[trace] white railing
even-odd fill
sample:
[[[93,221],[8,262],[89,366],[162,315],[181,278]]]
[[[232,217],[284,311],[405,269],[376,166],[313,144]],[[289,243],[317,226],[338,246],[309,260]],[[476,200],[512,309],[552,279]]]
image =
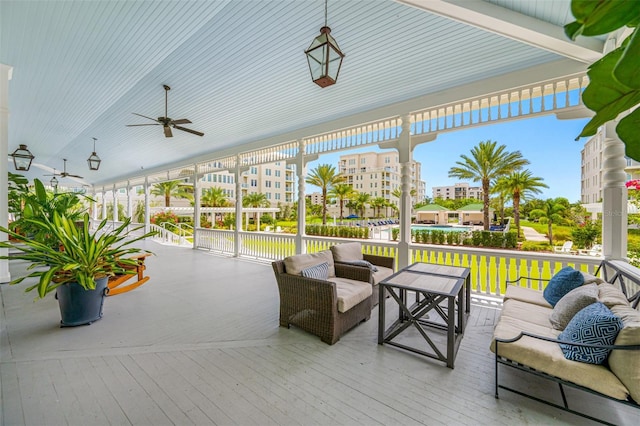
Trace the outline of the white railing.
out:
[[[503,121],[530,116],[545,114],[582,107],[581,93],[588,83],[588,79],[584,73],[574,76],[555,79],[523,86],[433,107],[420,111],[415,112],[411,115],[412,121],[412,135],[419,135],[481,125],[497,121]]]
[[[162,243],[172,244],[182,246],[191,246],[192,244],[183,236],[172,232],[160,226],[154,224],[150,224],[150,230],[157,233],[153,238],[153,239]]]
[[[471,271],[472,290],[476,293],[492,296],[503,296],[507,280],[514,280],[520,276],[532,277],[532,280],[524,280],[519,284],[542,291],[545,282],[539,279],[547,279],[562,268],[569,265],[585,272],[593,274],[601,261],[601,257],[556,254],[448,245],[410,244],[410,261],[469,267]],[[277,260],[295,254],[295,236],[291,234],[279,234],[255,232],[240,232],[240,255],[263,260]],[[234,231],[224,230],[196,229],[196,247],[234,255]],[[356,240],[361,242],[365,253],[383,256],[398,258],[398,243],[366,240]],[[331,238],[311,236],[303,236],[306,252],[311,253],[329,249],[332,245],[354,241],[354,239]]]

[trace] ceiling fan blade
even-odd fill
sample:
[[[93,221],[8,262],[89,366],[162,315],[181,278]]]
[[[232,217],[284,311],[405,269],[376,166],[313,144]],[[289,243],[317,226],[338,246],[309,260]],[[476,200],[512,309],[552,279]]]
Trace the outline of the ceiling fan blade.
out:
[[[200,136],[204,136],[204,133],[186,128],[179,126],[175,126],[174,124],[174,128],[187,132]]]
[[[164,126],[164,131],[165,137],[173,137],[173,135],[170,127],[168,126]]]
[[[179,119],[177,120],[172,120],[172,124],[176,125],[185,124],[191,124],[192,122],[190,120],[186,119]]]
[[[71,174],[67,174],[66,177],[70,177],[74,178],[83,179],[83,177],[78,175]]]
[[[136,113],[132,113],[132,114],[145,118],[149,119],[153,121],[158,122],[156,119],[140,114]]]
[[[128,127],[141,126],[145,126],[160,125],[160,123],[151,123],[147,124],[141,124],[125,125]]]

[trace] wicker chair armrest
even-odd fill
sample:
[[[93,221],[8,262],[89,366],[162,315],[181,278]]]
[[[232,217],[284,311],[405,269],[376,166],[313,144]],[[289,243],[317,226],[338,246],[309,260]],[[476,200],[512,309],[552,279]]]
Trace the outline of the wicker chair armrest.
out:
[[[515,285],[519,284],[521,280],[526,280],[543,282],[547,282],[551,281],[549,279],[539,278],[524,276],[520,276],[513,280],[507,280],[504,282],[508,285]]]
[[[495,341],[499,343],[512,343],[517,341],[526,336],[540,340],[573,346],[582,347],[587,347],[597,349],[634,350],[640,350],[640,345],[601,345],[585,343],[570,342],[544,336],[542,336],[527,332],[521,332],[519,335],[513,338],[505,339],[507,338],[495,338]]]
[[[384,256],[380,256],[369,254],[363,254],[365,260],[377,266],[386,267],[395,270],[394,266],[395,262],[395,258],[391,257]]]
[[[335,269],[336,277],[340,277],[345,278],[366,282],[370,282],[372,273],[368,267],[364,266],[360,266],[339,262],[335,262]]]
[[[279,289],[281,294],[286,300],[300,304],[312,303],[317,309],[326,306],[330,311],[337,306],[337,298],[336,285],[332,282],[283,273],[278,278]]]

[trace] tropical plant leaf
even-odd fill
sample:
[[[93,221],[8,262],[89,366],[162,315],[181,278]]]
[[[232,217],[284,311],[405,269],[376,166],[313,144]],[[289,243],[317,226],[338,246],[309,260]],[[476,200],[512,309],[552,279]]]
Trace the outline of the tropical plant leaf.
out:
[[[640,13],[640,3],[636,0],[602,0],[598,1],[590,0],[573,0],[571,4],[572,13],[577,21],[565,25],[565,34],[574,41],[579,35],[588,36],[593,36],[609,33],[623,26],[636,22]]]
[[[629,87],[636,89],[640,89],[640,29],[636,28],[630,37],[624,40],[628,42],[622,54],[614,68],[613,73],[614,77],[621,83]]]
[[[600,126],[611,120],[615,119],[619,114],[632,108],[640,102],[640,90],[634,89],[623,84],[613,78],[613,70],[616,64],[622,56],[624,49],[620,48],[613,51],[592,65],[589,69],[588,74],[590,82],[582,95],[583,102],[590,109],[596,113],[583,129],[579,137],[594,135]]]
[[[622,119],[618,124],[616,128],[616,132],[621,139],[625,141],[625,150],[627,156],[637,161],[640,161],[640,130],[640,108],[636,108],[634,111]]]

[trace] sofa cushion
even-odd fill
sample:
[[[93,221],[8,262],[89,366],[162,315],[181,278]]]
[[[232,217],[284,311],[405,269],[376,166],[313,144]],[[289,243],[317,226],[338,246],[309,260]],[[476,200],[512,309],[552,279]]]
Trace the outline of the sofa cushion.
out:
[[[530,323],[537,326],[543,327],[547,329],[551,327],[549,319],[551,312],[551,308],[524,302],[513,299],[503,301],[503,308],[501,314],[501,319],[504,317],[509,317]]]
[[[609,356],[608,360],[609,366],[613,372],[628,389],[631,396],[635,401],[640,401],[640,350],[613,350]],[[619,332],[614,344],[617,345],[640,345],[640,312],[629,306],[621,305],[615,305],[611,309],[614,314],[622,319],[624,325],[623,329]]]
[[[522,287],[512,285],[508,285],[504,297],[504,301],[512,299],[545,307],[552,308],[552,306],[547,302],[543,296],[543,292],[538,290]]]
[[[329,269],[327,261],[319,264],[302,270],[300,274],[304,277],[311,278],[322,280],[328,280]]]
[[[372,295],[372,286],[368,283],[339,277],[335,277],[328,280],[336,284],[338,304],[337,308],[339,312],[343,313],[347,311]]]
[[[603,365],[588,364],[569,360],[565,358],[559,345],[555,342],[549,342],[526,336],[513,343],[499,343],[498,347],[499,355],[562,379],[587,387],[616,399],[625,400],[629,396],[626,388],[616,375]],[[523,330],[534,334],[556,339],[559,332],[550,327],[544,327],[510,317],[501,317],[494,331],[494,338],[501,338],[505,339],[517,337]],[[491,351],[495,353],[495,339],[491,345]]]
[[[602,345],[613,345],[619,332],[623,327],[622,320],[613,314],[611,310],[602,303],[596,302],[580,310],[571,320],[563,332],[559,335],[558,339],[569,342],[578,343],[584,343]],[[606,360],[610,352],[610,349],[583,347],[560,343],[560,346],[566,358],[572,360],[586,363],[597,364],[603,364]]]
[[[629,306],[629,303],[623,292],[617,287],[615,285],[608,283],[605,283],[598,285],[598,300],[604,304],[610,309],[616,305]]]
[[[567,266],[568,267],[563,268],[553,276],[543,291],[544,298],[553,306],[566,294],[570,291],[584,283],[584,277],[581,272]]]
[[[327,262],[329,269],[329,277],[335,277],[335,270],[333,257],[330,250],[326,250],[310,254],[303,254],[286,257],[284,260],[285,268],[286,273],[294,275],[301,275],[301,271],[324,262]]]
[[[362,246],[360,242],[353,242],[349,243],[338,244],[330,247],[332,254],[333,252],[333,257],[336,262],[346,262],[354,260],[363,260]]]
[[[584,285],[595,283],[598,284],[604,283],[605,281],[599,277],[596,276],[585,272],[580,271],[583,276],[584,280]]]
[[[593,284],[583,285],[572,290],[560,299],[553,309],[549,318],[552,326],[558,330],[564,330],[575,314],[587,306],[592,304],[598,301],[598,286],[594,282]]]
[[[385,267],[379,266],[378,265],[377,270],[377,271],[373,272],[372,276],[373,280],[373,284],[376,285],[381,281],[390,276],[394,273],[393,269]]]

